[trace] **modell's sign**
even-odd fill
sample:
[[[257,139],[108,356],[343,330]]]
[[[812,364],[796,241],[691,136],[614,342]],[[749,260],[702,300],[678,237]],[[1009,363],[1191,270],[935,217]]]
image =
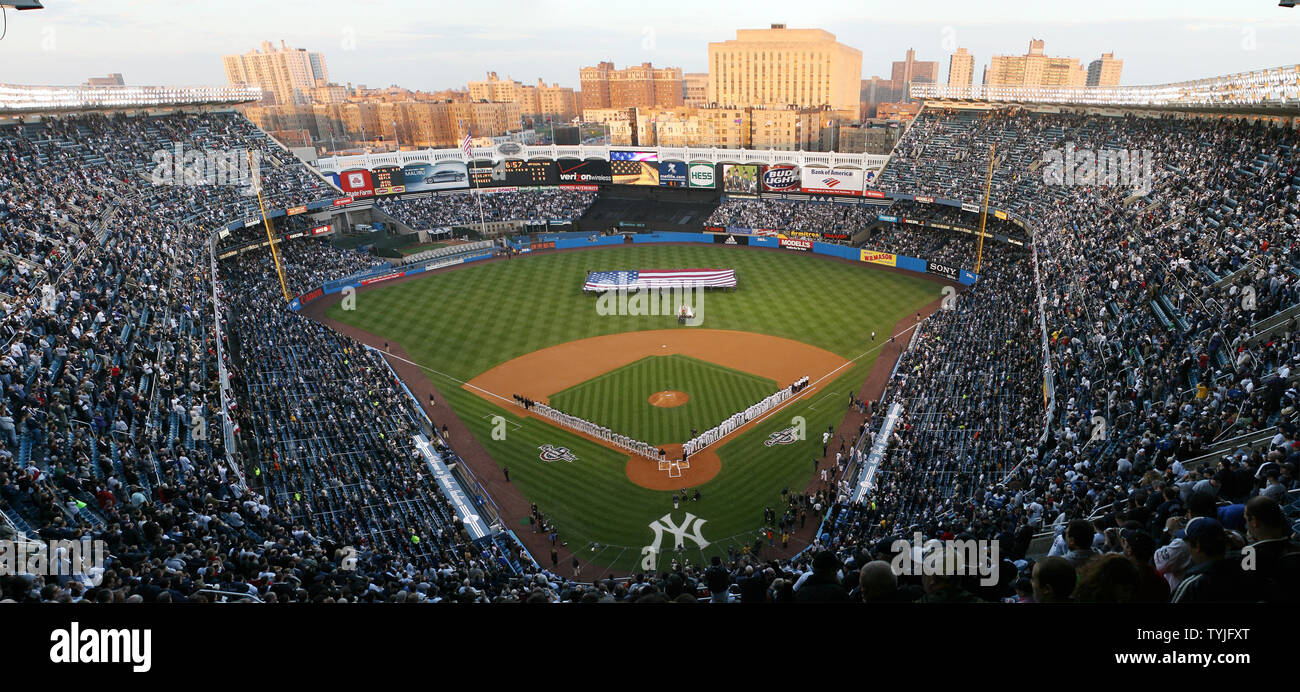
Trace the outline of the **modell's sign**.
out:
[[[812,241],[795,239],[781,239],[779,242],[781,247],[787,249],[807,252],[812,250],[813,245]]]
[[[863,192],[863,196],[868,198],[881,199],[885,198],[885,193],[881,191],[873,190],[866,190]]]
[[[919,203],[929,204],[934,202],[934,197],[922,196],[916,195],[918,196],[914,196],[914,200]]]
[[[794,166],[779,165],[769,167],[763,174],[763,190],[777,192],[799,190],[799,181],[798,168]]]
[[[895,267],[897,258],[895,254],[873,251],[862,249],[860,257],[861,261],[876,264]]]

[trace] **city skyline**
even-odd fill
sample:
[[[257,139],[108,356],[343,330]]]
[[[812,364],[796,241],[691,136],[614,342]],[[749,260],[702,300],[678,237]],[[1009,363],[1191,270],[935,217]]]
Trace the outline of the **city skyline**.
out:
[[[247,52],[267,41],[322,52],[330,62],[332,81],[379,87],[393,84],[424,92],[463,87],[489,70],[529,83],[542,81],[579,89],[578,68],[607,60],[623,66],[651,62],[692,72],[707,72],[708,43],[731,39],[737,29],[762,29],[773,23],[826,30],[862,53],[862,77],[888,76],[891,62],[913,47],[919,59],[941,63],[940,81],[946,81],[949,58],[960,46],[974,55],[975,82],[993,55],[1019,54],[1031,38],[1046,40],[1053,54],[1077,57],[1086,64],[1109,52],[1124,60],[1123,85],[1171,82],[1296,63],[1293,39],[1300,26],[1300,12],[1277,7],[1275,2],[1245,2],[1232,7],[1244,15],[1230,18],[1221,2],[1093,3],[1086,18],[1063,6],[993,2],[972,9],[968,3],[940,2],[918,7],[873,3],[828,9],[798,8],[770,2],[658,5],[653,12],[584,1],[569,3],[502,3],[499,18],[481,18],[470,8],[455,6],[433,8],[413,2],[382,3],[360,14],[353,3],[291,1],[256,7],[256,20],[232,5],[210,6],[197,2],[55,0],[38,12],[8,13],[8,36],[0,42],[0,61],[7,63],[0,82],[27,84],[80,84],[92,75],[119,71],[129,84],[222,84],[225,80],[220,56]],[[1176,54],[1160,48],[1168,44],[1187,47]],[[1018,16],[1016,21],[992,21],[991,16]],[[193,25],[195,33],[176,29]],[[14,61],[18,54],[36,56]]]

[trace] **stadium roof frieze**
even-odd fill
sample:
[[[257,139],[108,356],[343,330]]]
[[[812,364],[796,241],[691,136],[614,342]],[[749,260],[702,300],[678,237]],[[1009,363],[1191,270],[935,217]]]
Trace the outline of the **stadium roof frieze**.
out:
[[[505,146],[473,147],[469,161],[497,161],[507,159],[590,159],[609,160],[611,151],[656,152],[658,160],[709,163],[747,163],[809,165],[833,167],[880,168],[887,162],[889,156],[874,154],[802,151],[633,146],[593,146],[521,145],[506,141]],[[377,166],[401,166],[414,163],[432,163],[442,161],[467,161],[463,151],[457,148],[446,148],[320,158],[317,163],[318,169],[337,172],[353,168],[372,169]]]
[[[0,114],[31,114],[108,109],[154,108],[184,106],[227,105],[257,101],[263,96],[259,87],[245,86],[43,86],[0,84]]]
[[[1218,111],[1244,113],[1261,113],[1275,115],[1300,114],[1300,64],[1175,83],[1140,86],[1075,87],[1053,86],[985,85],[962,87],[933,84],[912,84],[909,95],[917,99],[1107,107]]]

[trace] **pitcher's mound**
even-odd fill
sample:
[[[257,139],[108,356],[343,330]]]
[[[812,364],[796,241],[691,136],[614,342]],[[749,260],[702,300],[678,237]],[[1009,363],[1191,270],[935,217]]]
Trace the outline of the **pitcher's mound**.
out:
[[[680,406],[686,403],[689,399],[689,395],[683,392],[674,390],[666,390],[652,394],[648,400],[651,405],[658,407],[663,407],[667,408]]]

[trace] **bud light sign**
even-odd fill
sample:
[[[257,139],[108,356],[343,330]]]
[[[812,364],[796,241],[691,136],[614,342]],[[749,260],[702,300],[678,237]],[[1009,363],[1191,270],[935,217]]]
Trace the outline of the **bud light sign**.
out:
[[[799,174],[797,166],[778,165],[768,167],[762,177],[764,192],[798,191],[799,186]]]

